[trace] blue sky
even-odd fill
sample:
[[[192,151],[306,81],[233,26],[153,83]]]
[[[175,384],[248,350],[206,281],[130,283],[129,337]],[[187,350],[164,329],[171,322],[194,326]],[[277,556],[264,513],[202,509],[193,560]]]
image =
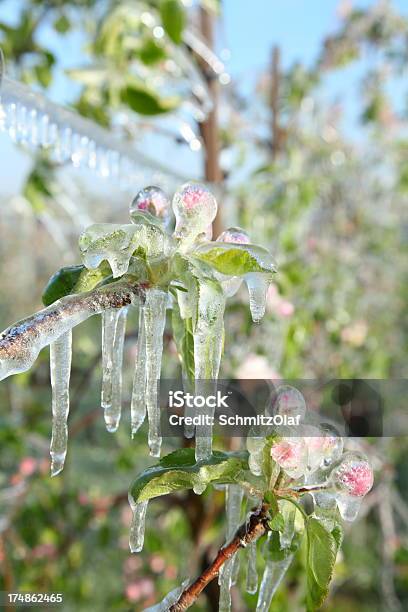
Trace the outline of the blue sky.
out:
[[[219,26],[219,46],[230,49],[231,57],[227,65],[233,79],[238,82],[242,92],[249,96],[259,74],[269,64],[272,45],[277,44],[281,49],[283,66],[287,66],[297,60],[310,64],[316,57],[323,37],[334,30],[338,24],[338,14],[339,0],[223,0],[223,16]],[[0,134],[0,190],[2,194],[18,193],[29,163],[28,158],[16,149],[5,134]],[[81,38],[74,35],[65,39],[63,67],[79,65],[81,61]],[[333,96],[349,87],[350,72],[337,73],[327,84],[327,95]],[[68,102],[70,97],[67,80],[60,71],[50,94],[60,102]],[[21,0],[6,0],[0,3],[0,19],[12,21],[19,6],[25,3]],[[61,50],[61,41],[48,31],[47,44]],[[408,14],[408,0],[394,0],[394,4],[399,10]],[[370,6],[376,3],[372,0],[354,0],[354,6]]]

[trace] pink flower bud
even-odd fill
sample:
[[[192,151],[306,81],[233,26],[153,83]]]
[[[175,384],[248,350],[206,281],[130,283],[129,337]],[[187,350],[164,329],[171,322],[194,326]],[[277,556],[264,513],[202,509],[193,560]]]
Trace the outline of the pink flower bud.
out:
[[[174,195],[172,205],[176,220],[175,236],[190,243],[200,234],[204,233],[215,218],[217,211],[217,204],[215,199],[211,192],[203,185],[191,183],[185,183]]]
[[[347,452],[343,457],[341,461],[333,470],[330,475],[330,480],[339,492],[344,493],[353,497],[364,497],[371,489],[373,485],[373,471],[367,459],[363,454],[352,452]]]
[[[271,456],[276,463],[292,478],[298,478],[306,473],[307,467],[307,449],[304,438],[293,437],[281,437],[271,446]]]
[[[169,200],[164,192],[159,187],[149,186],[139,191],[133,200],[130,206],[130,215],[139,212],[147,212],[158,218],[167,222],[171,215],[171,209]]]

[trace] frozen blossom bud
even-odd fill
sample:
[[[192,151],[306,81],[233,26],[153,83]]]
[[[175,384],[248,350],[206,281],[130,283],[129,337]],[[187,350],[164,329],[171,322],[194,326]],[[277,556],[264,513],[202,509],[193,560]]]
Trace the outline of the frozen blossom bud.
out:
[[[361,498],[365,496],[371,489],[373,485],[373,471],[365,455],[354,452],[346,452],[343,456],[339,464],[333,470],[330,475],[330,481],[337,491],[352,497]]]
[[[193,242],[198,235],[206,232],[208,227],[213,221],[217,212],[217,203],[211,192],[204,186],[200,184],[190,183],[186,183],[174,194],[172,205],[176,220],[175,237],[183,240],[188,243]]]
[[[324,435],[323,454],[323,460],[321,466],[322,469],[326,469],[334,463],[339,460],[343,452],[344,444],[343,439],[335,427],[327,423],[325,423],[320,426]]]
[[[343,450],[343,440],[339,435],[335,428],[328,424],[325,424],[318,427],[307,425],[302,428],[308,450],[308,469],[310,473],[314,472],[319,469],[324,470],[326,469],[341,457]]]
[[[243,229],[236,227],[231,227],[221,233],[218,237],[216,241],[219,242],[231,243],[240,244],[249,244],[250,242],[249,235]]]
[[[170,202],[163,190],[155,186],[148,186],[138,192],[130,205],[130,217],[137,222],[137,214],[140,213],[147,212],[161,220],[166,224],[168,223],[171,217],[171,209]]]
[[[307,448],[304,438],[294,437],[281,437],[275,441],[271,448],[271,458],[292,478],[298,478],[304,475],[307,469]]]
[[[287,385],[283,385],[278,388],[276,396],[273,402],[273,412],[282,416],[293,417],[299,416],[299,420],[303,419],[306,413],[306,404],[304,399],[302,393],[292,386]]]

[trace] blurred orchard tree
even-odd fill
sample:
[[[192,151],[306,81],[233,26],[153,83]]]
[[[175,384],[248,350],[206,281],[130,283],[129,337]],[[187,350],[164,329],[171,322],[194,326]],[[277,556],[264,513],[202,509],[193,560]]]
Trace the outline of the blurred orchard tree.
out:
[[[243,100],[232,84],[220,101],[226,118],[220,127],[224,179],[229,187],[223,210],[223,223],[251,227],[254,241],[271,244],[280,262],[280,275],[269,296],[269,318],[254,332],[241,296],[229,308],[226,326],[230,333],[224,374],[244,377],[404,377],[408,323],[406,317],[406,219],[404,212],[408,190],[407,98],[394,87],[407,67],[407,20],[383,2],[368,9],[347,11],[337,32],[322,42],[321,54],[313,67],[298,64],[284,70],[275,49],[270,71],[261,78],[255,99]],[[174,586],[177,577],[207,564],[214,553],[213,543],[223,538],[223,494],[170,496],[153,506],[147,529],[145,551],[138,557],[127,554],[127,535],[130,516],[126,490],[134,475],[148,465],[143,433],[132,443],[123,427],[115,437],[108,437],[98,419],[100,355],[97,349],[98,324],[88,323],[96,343],[81,341],[72,371],[71,451],[61,478],[48,479],[49,383],[47,356],[42,354],[33,370],[1,385],[0,403],[8,409],[0,411],[1,487],[0,545],[1,589],[64,592],[65,610],[138,610],[157,601]],[[50,26],[62,37],[80,29],[85,39],[84,64],[69,72],[72,79],[83,86],[73,104],[78,112],[109,128],[119,109],[150,117],[173,112],[184,102],[187,85],[174,70],[174,56],[185,47],[186,8],[177,0],[159,0],[148,2],[29,0],[20,3],[15,24],[0,23],[0,43],[18,78],[48,90],[60,63],[39,32]],[[406,446],[402,439],[381,442],[383,480],[367,502],[367,516],[346,540],[344,554],[336,572],[329,610],[402,610],[408,606],[408,548],[406,535],[397,535],[407,520]],[[343,96],[330,104],[322,93],[328,80],[356,65],[361,76],[358,99],[354,104],[353,130],[342,115]],[[24,193],[36,210],[47,206],[53,194],[53,165],[42,156],[28,178]],[[301,609],[302,561],[290,568],[288,584],[279,591],[271,610]],[[217,587],[214,583],[196,605],[197,610],[217,610]],[[254,609],[254,597],[233,590],[234,611]],[[166,375],[174,374],[175,352],[171,336],[167,338]],[[164,33],[158,38],[140,16],[150,10]],[[216,15],[220,8],[218,1],[201,1],[204,9]],[[400,516],[395,516],[392,499],[399,497]],[[128,138],[132,138],[131,121],[122,128]],[[132,361],[129,335],[127,362]]]

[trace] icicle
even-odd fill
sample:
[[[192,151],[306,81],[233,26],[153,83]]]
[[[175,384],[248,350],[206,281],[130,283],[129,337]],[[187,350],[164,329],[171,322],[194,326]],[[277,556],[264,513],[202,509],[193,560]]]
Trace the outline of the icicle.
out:
[[[118,428],[121,416],[122,384],[122,373],[123,351],[126,327],[127,309],[124,308],[113,312],[112,311],[104,313],[104,324],[103,329],[106,330],[103,334],[103,354],[102,359],[103,365],[102,402],[106,427],[109,432],[115,432]]]
[[[216,393],[216,382],[219,372],[224,334],[223,319],[225,304],[225,297],[219,284],[211,280],[201,279],[199,283],[198,316],[194,331],[194,359],[195,363],[196,395],[205,395]],[[197,461],[206,460],[212,455],[212,428],[211,421],[214,415],[214,408],[205,405],[200,411],[200,415],[207,421],[196,427],[196,448],[195,455]]]
[[[178,600],[180,596],[186,588],[190,580],[184,580],[182,585],[174,589],[166,595],[164,599],[159,603],[146,609],[142,612],[167,612],[171,605],[175,604]]]
[[[158,381],[160,377],[163,346],[163,337],[166,315],[166,309],[168,297],[166,292],[156,289],[151,289],[146,292],[146,300],[144,309],[145,327],[146,361],[146,405],[149,422],[149,429],[148,440],[151,456],[160,456],[161,439],[160,432],[160,410],[158,402]]]
[[[108,309],[115,308],[120,304],[126,305],[136,303],[141,290],[124,282],[117,282],[86,293],[69,295],[29,317],[13,325],[0,334],[0,381],[8,376],[28,370],[32,365],[43,347],[55,341],[64,333],[93,315],[101,313]]]
[[[227,527],[226,542],[230,541],[234,535],[240,524],[241,510],[241,505],[243,497],[243,489],[237,485],[228,485],[226,488],[226,509]],[[236,554],[223,565],[219,575],[220,594],[219,603],[219,612],[228,612],[231,608],[231,599],[230,590],[232,582],[232,576]]]
[[[252,594],[256,593],[258,586],[257,557],[257,545],[256,541],[251,541],[245,550],[247,560],[246,579],[246,591]],[[259,507],[260,500],[250,495],[247,500],[247,521],[256,507]]]
[[[257,547],[256,542],[250,542],[246,548],[247,560],[246,589],[247,593],[253,594],[257,592],[258,586],[257,558]]]
[[[129,494],[129,501],[133,514],[130,532],[129,546],[132,553],[139,552],[143,549],[145,529],[145,523],[146,513],[148,505],[148,501],[146,501],[135,503],[132,497]]]
[[[296,509],[292,504],[287,510],[285,518],[284,530],[280,534],[280,540],[281,548],[290,548],[295,532],[295,525]]]
[[[113,388],[112,382],[113,376],[113,357],[116,329],[119,317],[119,310],[108,310],[102,314],[102,378],[101,405],[104,411],[104,417],[107,430],[111,432],[115,431],[114,423],[111,419],[112,400]]]
[[[256,612],[268,612],[273,597],[292,561],[294,555],[289,555],[281,561],[277,561],[267,560],[260,587],[257,605]]]
[[[145,334],[144,311],[142,306],[140,306],[139,313],[139,325],[136,362],[133,382],[133,386],[131,402],[131,425],[132,439],[145,420],[146,412],[145,394],[146,376],[146,357]]]
[[[250,471],[255,475],[262,475],[263,451],[266,441],[265,436],[248,436],[246,440],[247,448],[249,455],[249,462],[248,460]]]
[[[50,346],[50,368],[52,392],[52,413],[53,417],[52,428],[52,436],[50,449],[51,461],[51,475],[54,476],[61,472],[64,466],[67,449],[67,440],[68,436],[67,421],[69,410],[69,385],[71,365],[72,349],[72,331],[70,330],[62,335],[54,342]]]
[[[257,323],[261,320],[265,313],[267,292],[269,285],[269,277],[264,273],[253,272],[245,275],[245,280],[249,293],[250,309],[253,321]]]

